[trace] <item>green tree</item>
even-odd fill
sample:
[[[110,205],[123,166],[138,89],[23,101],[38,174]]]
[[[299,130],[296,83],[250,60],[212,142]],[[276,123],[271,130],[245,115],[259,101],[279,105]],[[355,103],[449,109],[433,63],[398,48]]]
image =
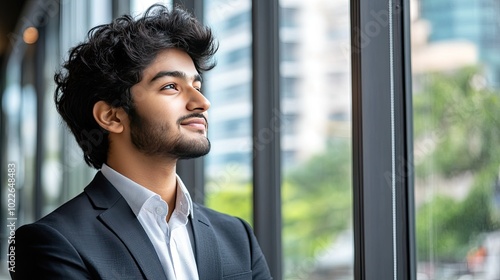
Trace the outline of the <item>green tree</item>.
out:
[[[434,253],[441,261],[458,261],[463,260],[469,250],[474,237],[486,232],[496,229],[499,225],[497,220],[494,217],[491,202],[491,189],[488,184],[482,184],[485,182],[480,182],[474,186],[468,196],[462,201],[457,201],[448,196],[440,195],[436,196],[429,202],[421,206],[418,212],[416,224],[417,248],[418,256],[420,260],[428,260],[428,256]],[[484,178],[491,178],[489,175]]]
[[[328,143],[326,150],[322,153],[312,157],[303,164],[295,168],[286,174],[283,187],[283,228],[284,256],[291,273],[299,273],[303,270],[312,268],[317,254],[331,245],[337,235],[350,227],[352,218],[351,149],[347,139],[338,140]]]
[[[428,178],[439,178],[446,180],[468,173],[473,175],[473,185],[464,200],[457,200],[445,195],[437,195],[419,207],[416,219],[417,243],[417,251],[421,260],[425,260],[432,255],[442,260],[460,260],[464,258],[473,238],[482,232],[498,228],[498,221],[492,202],[492,185],[498,173],[500,154],[498,142],[500,138],[500,92],[480,86],[481,74],[478,67],[471,67],[447,73],[429,73],[418,78],[415,83],[421,88],[414,93],[414,123],[416,163],[416,181],[425,183]]]
[[[450,73],[430,73],[419,78],[417,82],[422,84],[422,89],[414,94],[414,119],[415,145],[418,150],[419,140],[430,139],[435,145],[430,152],[425,148],[423,163],[427,166],[429,161],[433,162],[432,169],[417,165],[417,175],[425,176],[431,173],[438,173],[448,178],[464,172],[475,172],[486,168],[497,160],[500,153],[498,142],[500,138],[500,105],[499,92],[491,89],[479,87],[473,82],[481,77],[478,69],[473,67]]]
[[[219,180],[215,180],[212,178],[208,180],[207,185],[211,187],[207,191],[205,199],[207,206],[215,210],[231,215],[242,218],[249,223],[252,224],[252,187],[250,181],[238,177],[237,175],[231,174],[226,174],[226,176]],[[239,170],[239,168],[234,168],[235,170]]]

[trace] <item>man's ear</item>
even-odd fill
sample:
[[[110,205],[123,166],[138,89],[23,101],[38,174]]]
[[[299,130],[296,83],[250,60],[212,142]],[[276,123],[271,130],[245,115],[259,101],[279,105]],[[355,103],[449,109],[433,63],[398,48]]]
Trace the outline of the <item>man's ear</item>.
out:
[[[127,115],[122,108],[118,107],[113,107],[104,101],[101,100],[95,103],[93,109],[93,115],[98,124],[103,128],[108,131],[112,133],[119,133],[123,132],[124,128],[124,119]]]

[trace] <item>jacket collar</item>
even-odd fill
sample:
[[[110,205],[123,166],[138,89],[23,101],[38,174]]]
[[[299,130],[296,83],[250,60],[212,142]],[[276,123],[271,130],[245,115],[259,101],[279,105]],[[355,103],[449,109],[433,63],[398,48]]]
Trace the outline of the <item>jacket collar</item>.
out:
[[[200,206],[194,203],[194,217],[192,221],[194,242],[193,246],[195,246],[195,256],[197,264],[199,279],[208,280],[218,280],[223,279],[223,272],[221,268],[221,258],[219,250],[220,247],[211,224],[207,217],[200,211]]]
[[[99,171],[93,180],[84,190],[95,208],[105,210],[97,218],[116,235],[125,245],[138,264],[143,273],[145,279],[166,279],[162,267],[155,250],[146,233],[125,200],[106,178]]]

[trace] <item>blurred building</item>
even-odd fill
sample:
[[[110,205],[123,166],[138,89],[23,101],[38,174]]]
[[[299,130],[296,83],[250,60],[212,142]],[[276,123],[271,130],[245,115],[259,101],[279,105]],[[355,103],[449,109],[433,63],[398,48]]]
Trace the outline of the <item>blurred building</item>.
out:
[[[429,42],[453,41],[458,39],[468,41],[477,46],[480,61],[484,63],[486,69],[487,79],[490,86],[496,87],[500,87],[500,22],[499,18],[500,10],[500,2],[496,0],[484,0],[472,1],[462,0],[458,1],[454,0],[420,0],[420,6],[421,18],[429,22],[432,27],[429,31]]]
[[[281,97],[281,108],[275,112],[276,123],[270,124],[269,129],[279,129],[282,133],[282,161],[287,169],[323,150],[333,137],[350,137],[350,56],[349,11],[348,2],[343,0],[329,1],[314,0],[308,1],[282,0],[281,5],[280,39],[281,77],[280,89]],[[209,1],[207,19],[215,29],[220,40],[220,48],[217,55],[218,65],[214,71],[207,73],[207,81],[205,89],[214,109],[210,115],[211,126],[210,135],[212,150],[207,159],[208,174],[218,174],[228,163],[234,163],[244,167],[248,174],[252,163],[252,134],[251,121],[252,107],[251,92],[252,88],[251,57],[251,11],[250,1]],[[260,143],[264,144],[268,141],[266,131],[256,134]]]

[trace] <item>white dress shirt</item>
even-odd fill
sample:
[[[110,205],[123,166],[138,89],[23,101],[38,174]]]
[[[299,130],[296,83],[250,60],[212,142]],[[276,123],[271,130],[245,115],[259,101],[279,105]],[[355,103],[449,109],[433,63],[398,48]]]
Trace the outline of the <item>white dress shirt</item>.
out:
[[[189,215],[193,216],[192,201],[188,192],[181,179],[177,176],[176,206],[167,224],[166,218],[168,211],[168,205],[159,195],[138,184],[114,170],[105,164],[102,165],[101,172],[105,176],[124,198],[137,217],[152,243],[163,267],[165,273],[168,279],[188,279],[199,280],[198,276],[196,263],[188,231],[186,227],[188,222]]]

